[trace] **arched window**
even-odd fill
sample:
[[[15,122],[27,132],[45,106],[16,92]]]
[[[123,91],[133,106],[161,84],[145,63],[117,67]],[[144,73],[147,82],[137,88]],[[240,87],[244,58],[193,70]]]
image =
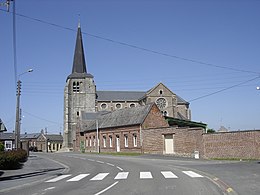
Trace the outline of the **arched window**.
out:
[[[73,92],[80,92],[80,87],[79,82],[73,82]]]

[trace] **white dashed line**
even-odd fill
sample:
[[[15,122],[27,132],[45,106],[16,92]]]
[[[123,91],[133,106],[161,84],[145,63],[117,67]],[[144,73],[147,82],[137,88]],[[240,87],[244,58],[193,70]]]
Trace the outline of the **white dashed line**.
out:
[[[107,165],[112,166],[114,167],[115,165],[114,164],[106,163]]]
[[[120,171],[124,171],[123,170],[122,168],[117,166],[117,167]]]

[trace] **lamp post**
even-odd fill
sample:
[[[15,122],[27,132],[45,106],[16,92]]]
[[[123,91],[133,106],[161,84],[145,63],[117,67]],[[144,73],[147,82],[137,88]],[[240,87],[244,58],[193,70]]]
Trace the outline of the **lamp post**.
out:
[[[256,89],[259,90],[260,90],[260,86],[257,86]]]
[[[21,87],[21,80],[18,78],[22,75],[28,73],[33,72],[33,69],[29,69],[29,70],[25,72],[18,75],[17,87],[17,91],[16,96],[17,96],[16,103],[16,114],[15,131],[15,145],[16,149],[22,148],[20,146],[20,126],[21,116],[20,103]]]

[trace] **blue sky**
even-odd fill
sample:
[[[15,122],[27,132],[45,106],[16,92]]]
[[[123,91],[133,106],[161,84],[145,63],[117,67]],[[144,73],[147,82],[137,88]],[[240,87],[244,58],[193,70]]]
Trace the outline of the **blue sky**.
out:
[[[259,23],[260,15],[260,0],[156,0],[105,0],[65,0],[61,1],[45,0],[18,0],[16,4],[17,73],[20,74],[31,68],[35,69],[33,73],[21,75],[22,85],[21,105],[22,111],[22,123],[21,132],[38,132],[42,129],[47,128],[49,133],[57,133],[63,130],[63,92],[67,76],[71,73],[79,13],[83,37],[88,72],[94,75],[97,90],[126,90],[147,91],[161,81],[174,92],[189,102],[192,113],[192,120],[207,123],[209,128],[219,129],[221,125],[231,130],[260,129],[260,91],[255,88],[260,85],[260,54],[260,27]],[[14,129],[15,120],[16,88],[13,58],[13,19],[12,12],[7,13],[5,7],[0,6],[0,58],[1,76],[0,117],[10,132]]]

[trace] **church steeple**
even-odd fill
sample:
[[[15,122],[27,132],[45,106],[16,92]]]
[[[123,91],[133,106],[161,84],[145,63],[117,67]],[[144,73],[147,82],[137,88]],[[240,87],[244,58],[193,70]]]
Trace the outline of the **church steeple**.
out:
[[[85,59],[83,44],[80,24],[79,22],[78,27],[77,33],[76,44],[74,54],[74,58],[73,63],[72,72],[68,77],[67,79],[72,78],[93,78],[93,76],[92,75],[87,73],[87,71]]]

